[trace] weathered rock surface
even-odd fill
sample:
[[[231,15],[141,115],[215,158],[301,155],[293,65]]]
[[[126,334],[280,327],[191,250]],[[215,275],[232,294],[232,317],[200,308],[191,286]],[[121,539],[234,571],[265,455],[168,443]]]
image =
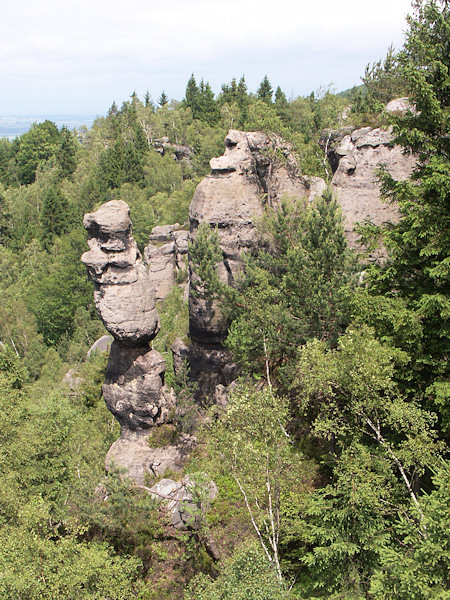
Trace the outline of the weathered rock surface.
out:
[[[155,150],[163,156],[168,152],[176,161],[189,160],[195,150],[190,146],[170,143],[168,137],[164,137],[155,141],[152,144]]]
[[[92,354],[97,353],[101,353],[109,351],[111,347],[114,338],[110,335],[105,335],[97,339],[87,352],[88,359]]]
[[[187,267],[188,239],[189,231],[181,229],[179,224],[174,225],[160,226],[155,227],[149,237],[150,243],[144,250],[144,260],[149,266],[149,278],[154,288],[156,301],[160,301],[165,299],[175,284],[180,272],[186,272]]]
[[[255,220],[262,215],[266,203],[276,206],[284,195],[311,197],[321,194],[325,186],[321,178],[308,178],[301,175],[290,147],[277,138],[270,138],[261,132],[245,132],[230,130],[225,140],[225,151],[223,156],[211,159],[210,163],[212,174],[204,178],[197,188],[190,207],[190,241],[194,240],[200,223],[207,223],[212,227],[217,227],[224,260],[216,266],[219,276],[225,283],[232,285],[242,265],[241,253],[253,249],[256,242]],[[193,339],[206,343],[218,343],[225,337],[227,326],[216,303],[208,301],[190,293],[189,300],[190,334]],[[191,267],[190,272],[190,287],[194,292],[199,289],[195,273]]]
[[[108,408],[121,424],[121,437],[111,447],[106,458],[106,466],[109,470],[113,465],[125,471],[126,475],[139,484],[144,484],[146,474],[162,474],[167,470],[180,470],[192,445],[186,440],[159,448],[151,448],[148,444],[148,435],[151,428],[167,422],[174,411],[175,399],[173,392],[164,385],[165,362],[161,355],[149,347],[148,341],[154,338],[159,329],[159,320],[155,305],[155,296],[149,272],[141,257],[131,233],[131,224],[128,205],[122,201],[114,200],[103,205],[95,212],[85,216],[84,223],[89,235],[89,251],[82,255],[82,259],[94,284],[94,296],[97,309],[107,329],[114,338],[111,348],[103,386],[103,395]],[[111,343],[111,336],[104,336],[93,350]]]
[[[330,184],[343,212],[345,233],[350,246],[360,251],[358,236],[354,231],[355,224],[369,221],[377,225],[387,222],[397,222],[400,217],[396,205],[383,203],[379,198],[380,188],[376,178],[376,169],[383,163],[395,179],[404,179],[408,177],[415,163],[415,158],[402,153],[401,147],[393,145],[393,137],[390,131],[365,127],[352,131],[347,128],[339,131],[324,130],[320,142],[329,159],[334,174]],[[372,257],[377,258],[384,253],[380,251]]]
[[[206,399],[214,399],[217,395],[217,387],[222,385],[221,390],[231,384],[239,375],[239,368],[233,361],[231,352],[227,351],[219,344],[202,344],[194,341],[190,344],[186,344],[178,338],[171,345],[174,369],[176,374],[182,373],[185,363],[189,364],[190,369],[189,374],[190,379],[195,382],[197,387],[194,391],[194,396],[199,403],[204,403]]]
[[[128,431],[137,431],[148,430],[153,426],[166,422],[170,412],[174,407],[175,400],[172,394],[164,386],[164,375],[166,368],[166,364],[162,356],[147,345],[130,347],[114,342],[112,345],[103,386],[103,395],[108,408],[120,423],[122,430],[122,435],[126,435]]]
[[[414,106],[411,102],[409,98],[405,97],[393,99],[385,106],[385,111],[390,114],[399,115],[403,115],[410,111],[416,114],[416,110]]]
[[[215,483],[211,481],[207,486],[203,483],[202,487],[206,489],[198,490],[199,484],[194,481],[188,474],[179,482],[165,478],[150,488],[150,492],[153,498],[162,501],[171,523],[176,529],[184,529],[196,527],[201,519],[205,510],[212,500],[216,499],[218,491]],[[199,504],[198,499],[200,495],[204,499],[203,503]]]
[[[82,259],[94,284],[94,298],[97,310],[106,328],[116,340],[126,344],[144,343],[154,338],[159,329],[159,320],[155,305],[154,291],[146,268],[142,261],[134,239],[131,233],[131,224],[128,205],[121,200],[113,200],[102,205],[96,212],[87,214],[83,220],[89,235],[88,243],[90,250],[82,255]]]
[[[141,431],[122,436],[113,443],[106,456],[105,465],[108,472],[115,467],[124,471],[128,477],[139,485],[145,485],[147,476],[153,477],[163,475],[166,471],[181,472],[195,444],[194,438],[185,434],[181,434],[176,444],[170,444],[157,448],[149,447],[148,442],[148,432]]]

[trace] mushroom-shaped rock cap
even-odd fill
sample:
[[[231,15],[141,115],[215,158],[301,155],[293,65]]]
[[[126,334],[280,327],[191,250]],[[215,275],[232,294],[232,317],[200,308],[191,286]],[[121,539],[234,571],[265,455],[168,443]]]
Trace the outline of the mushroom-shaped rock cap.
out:
[[[127,232],[131,226],[130,212],[127,203],[121,200],[112,200],[104,204],[95,212],[86,214],[83,222],[85,227],[91,235],[96,235],[98,231],[108,235],[112,235],[123,232]]]

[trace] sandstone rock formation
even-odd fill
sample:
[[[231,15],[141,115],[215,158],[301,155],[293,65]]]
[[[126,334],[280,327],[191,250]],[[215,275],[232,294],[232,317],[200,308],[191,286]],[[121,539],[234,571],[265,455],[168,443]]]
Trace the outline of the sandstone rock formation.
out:
[[[204,515],[205,510],[218,493],[217,486],[212,481],[205,485],[204,481],[200,484],[187,475],[179,482],[169,479],[163,479],[150,488],[150,493],[155,500],[161,500],[165,503],[170,522],[177,529],[184,529],[196,527]],[[198,501],[199,495],[204,496],[204,502],[200,505]]]
[[[131,234],[131,224],[128,205],[120,200],[113,200],[102,205],[96,212],[87,214],[83,221],[89,235],[88,243],[90,250],[82,255],[82,259],[94,284],[94,298],[97,310],[106,328],[116,340],[126,344],[145,343],[154,338],[159,330],[159,322],[155,304],[154,291],[134,239]]]
[[[153,426],[166,422],[170,411],[173,407],[174,401],[170,393],[164,387],[164,375],[166,368],[166,364],[161,354],[147,346],[140,345],[131,347],[113,343],[110,354],[103,387],[103,395],[108,408],[120,423],[123,432],[136,432],[149,430]]]
[[[343,212],[345,233],[350,246],[359,250],[358,236],[354,230],[355,224],[369,221],[377,225],[387,222],[398,222],[399,214],[395,205],[383,203],[379,197],[380,189],[376,176],[376,169],[383,163],[395,179],[403,179],[408,177],[415,163],[415,158],[404,154],[399,146],[393,145],[393,137],[390,131],[365,127],[352,131],[350,127],[339,131],[325,130],[322,134],[320,144],[327,155],[334,174],[330,184]],[[373,258],[379,257],[382,252],[375,254]]]
[[[188,243],[188,231],[182,229],[178,223],[173,225],[158,226],[153,229],[149,237],[149,244],[144,250],[144,260],[149,266],[149,277],[155,292],[155,297],[157,301],[164,300],[167,296],[181,274],[185,274],[185,289],[187,286],[187,265]]]
[[[289,145],[274,137],[270,139],[265,133],[230,130],[225,140],[225,151],[222,157],[210,159],[211,175],[204,178],[197,188],[190,207],[190,241],[195,240],[197,230],[200,223],[207,223],[218,230],[223,258],[216,271],[223,282],[232,285],[242,265],[241,253],[253,249],[256,242],[255,220],[262,215],[265,204],[276,206],[284,195],[297,196],[312,198],[323,193],[325,183],[318,177],[307,178],[301,175]],[[189,295],[190,335],[195,340],[206,343],[220,343],[225,337],[227,326],[216,303],[197,297],[194,292]],[[199,288],[195,272],[191,267],[190,272],[191,293]]]
[[[178,161],[187,160],[191,157],[194,151],[191,146],[176,144],[171,144],[168,137],[164,137],[153,141],[152,144],[155,150],[163,156],[167,153],[170,153],[174,159]]]
[[[106,459],[107,468],[115,466],[125,470],[128,476],[140,484],[144,483],[146,474],[164,473],[167,469],[180,469],[188,451],[188,444],[177,444],[162,448],[150,448],[147,442],[150,429],[167,421],[174,408],[175,400],[173,393],[164,386],[165,361],[159,353],[149,347],[148,342],[155,337],[159,329],[159,320],[155,305],[155,295],[147,267],[143,262],[132,235],[128,204],[119,200],[114,200],[103,205],[95,212],[85,216],[84,223],[89,235],[88,243],[90,250],[81,256],[94,283],[94,295],[96,306],[106,328],[114,337],[111,348],[103,386],[103,394],[107,406],[121,425],[121,437],[111,446]]]

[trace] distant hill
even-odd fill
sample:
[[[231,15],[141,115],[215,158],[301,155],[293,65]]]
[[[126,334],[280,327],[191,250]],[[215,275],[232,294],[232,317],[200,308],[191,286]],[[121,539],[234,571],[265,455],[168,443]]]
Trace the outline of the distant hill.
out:
[[[352,93],[358,91],[365,92],[366,90],[366,85],[362,84],[357,86],[356,85],[351,88],[345,90],[338,93],[336,94],[339,96],[345,98],[349,97]]]

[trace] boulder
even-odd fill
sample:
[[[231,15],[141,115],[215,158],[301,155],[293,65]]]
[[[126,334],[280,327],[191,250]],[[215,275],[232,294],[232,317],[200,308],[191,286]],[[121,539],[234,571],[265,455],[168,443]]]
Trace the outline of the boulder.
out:
[[[101,353],[109,351],[111,347],[114,338],[110,335],[104,335],[94,342],[94,343],[89,349],[87,353],[87,358],[89,358],[92,354],[97,353]]]
[[[149,489],[150,493],[153,498],[162,502],[168,515],[170,521],[173,526],[178,529],[186,529],[196,527],[200,522],[205,510],[212,500],[216,499],[218,492],[217,487],[214,482],[210,481],[207,485],[203,482],[200,484],[196,482],[187,474],[180,482],[165,478],[161,480]],[[199,498],[202,498],[203,502],[199,502]]]
[[[406,114],[409,111],[416,115],[417,113],[415,106],[411,103],[410,99],[406,97],[401,98],[393,99],[385,106],[385,111],[390,114],[401,116]]]
[[[145,485],[148,478],[158,477],[167,472],[181,472],[195,444],[195,439],[191,436],[182,433],[177,442],[156,448],[148,446],[148,432],[128,432],[112,444],[107,454],[105,461],[106,470],[118,469],[127,477],[139,485]]]
[[[155,337],[159,329],[159,320],[155,305],[154,291],[147,270],[144,265],[131,232],[131,224],[128,205],[121,200],[113,200],[102,205],[96,212],[87,214],[83,221],[89,235],[88,243],[90,250],[82,255],[82,259],[94,284],[94,298],[97,310],[106,328],[115,339],[125,344],[141,344],[149,341]]]

